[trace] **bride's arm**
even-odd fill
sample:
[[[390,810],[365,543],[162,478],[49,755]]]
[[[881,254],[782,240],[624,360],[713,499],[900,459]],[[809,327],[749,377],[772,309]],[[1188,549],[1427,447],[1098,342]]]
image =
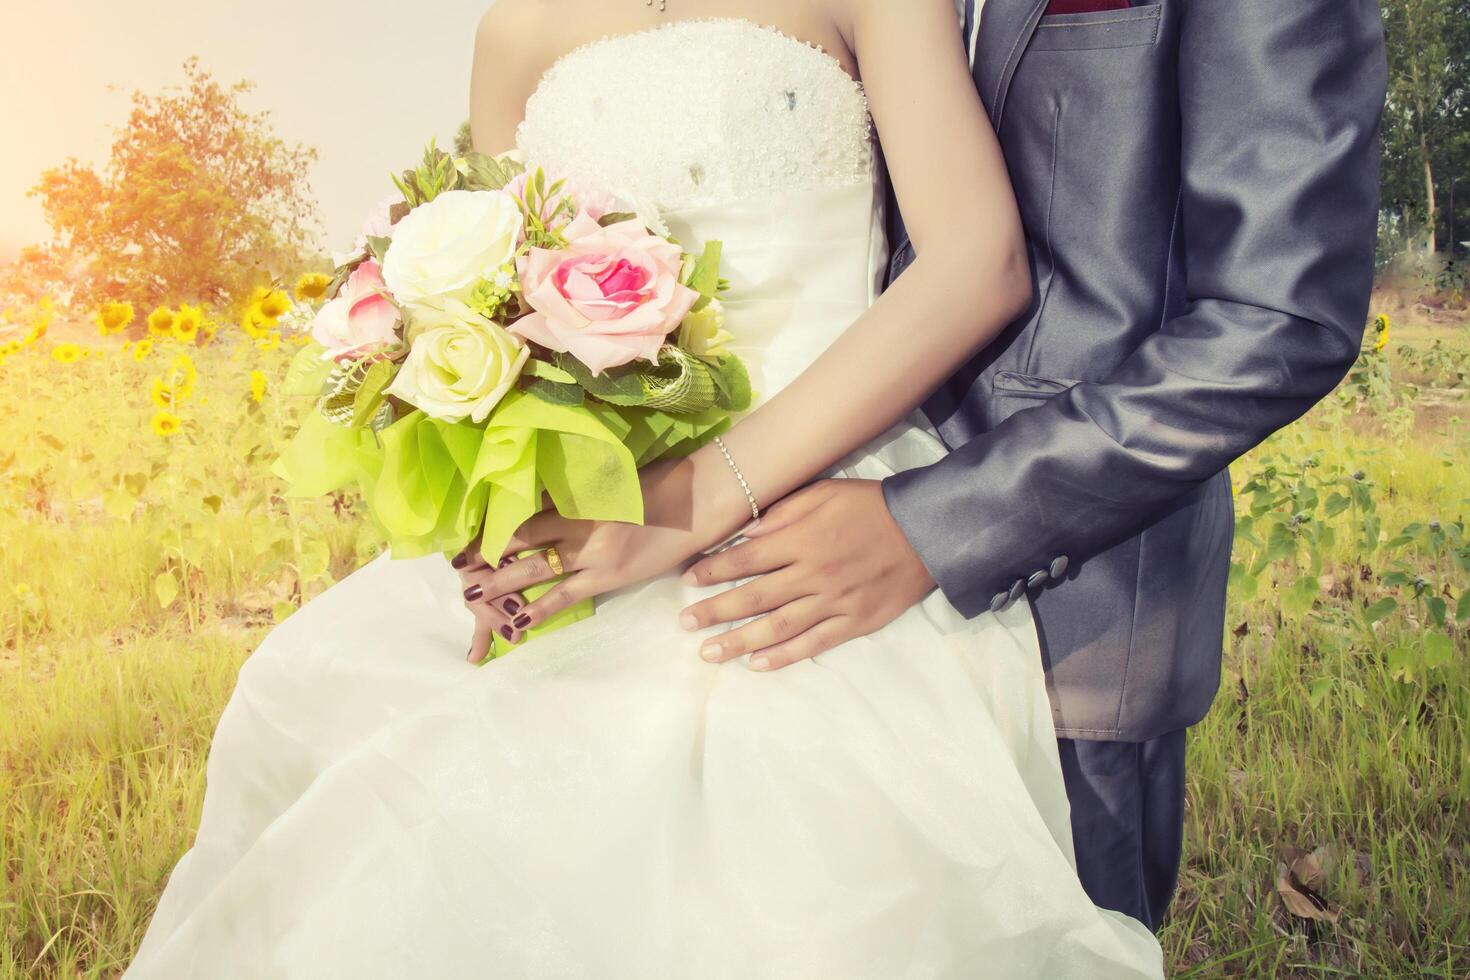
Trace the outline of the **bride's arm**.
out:
[[[973,86],[951,0],[849,0],[842,27],[856,54],[888,167],[919,256],[903,277],[797,380],[734,427],[723,439],[758,501],[767,505],[802,486],[906,415],[1029,305],[1032,289],[1020,222],[1000,149]],[[717,446],[709,446],[686,459],[651,468],[644,477],[648,524],[642,527],[567,521],[550,512],[533,519],[512,544],[512,551],[555,544],[573,575],[516,618],[519,630],[542,621],[570,603],[662,573],[734,532],[751,517],[746,495]],[[485,595],[503,596],[551,576],[544,560],[538,557],[486,575]]]
[[[1027,307],[1033,294],[1022,229],[1001,151],[973,84],[951,0],[855,0],[848,27],[889,171],[918,256],[906,273],[797,380],[740,423],[724,439],[761,504],[770,505],[806,483],[904,417]],[[723,457],[711,446],[694,460],[712,495],[731,476]],[[723,515],[728,526],[747,507],[742,492]]]

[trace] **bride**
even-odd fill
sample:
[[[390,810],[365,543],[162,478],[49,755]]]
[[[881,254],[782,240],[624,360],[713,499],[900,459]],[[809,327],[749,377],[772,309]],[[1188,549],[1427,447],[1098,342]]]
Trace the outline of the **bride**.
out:
[[[540,166],[657,206],[685,248],[723,241],[728,327],[757,384],[759,406],[717,445],[645,472],[646,527],[534,518],[511,548],[540,554],[508,565],[380,558],[324,594],[273,632],[244,667],[213,741],[199,835],[172,875],[128,978],[489,977],[540,980],[1161,977],[1161,949],[1139,922],[1091,905],[1076,877],[1063,782],[1030,609],[1023,601],[968,622],[934,592],[877,633],[783,668],[721,653],[717,635],[682,630],[679,613],[708,593],[679,578],[688,560],[742,530],[756,509],[821,476],[873,480],[939,459],[944,450],[914,407],[1025,308],[1031,295],[1020,226],[1000,151],[973,88],[951,0],[500,0],[479,30],[472,96],[474,142],[486,152],[513,143]],[[921,257],[877,300],[885,259],[881,184],[870,120]],[[599,613],[479,667],[492,629],[514,639],[565,603],[592,596]],[[566,580],[530,606],[502,598],[550,575],[561,564]],[[895,577],[895,596],[922,595],[932,584]],[[852,535],[897,534],[893,527],[852,527]]]

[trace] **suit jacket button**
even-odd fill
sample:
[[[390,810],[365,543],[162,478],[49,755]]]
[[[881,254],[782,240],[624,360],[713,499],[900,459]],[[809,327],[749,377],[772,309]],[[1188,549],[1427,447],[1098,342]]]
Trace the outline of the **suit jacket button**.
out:
[[[1025,594],[1026,588],[1026,584],[1025,580],[1017,580],[1012,587],[1008,596],[1008,601],[1013,602],[1018,600]]]
[[[1065,556],[1056,558],[1050,567],[1049,573],[1051,578],[1056,579],[1061,579],[1066,572],[1069,566],[1069,559]]]
[[[1027,581],[1027,585],[1029,589],[1037,589],[1046,583],[1050,577],[1048,571],[1036,571]]]
[[[1007,593],[1003,592],[997,594],[993,599],[990,605],[990,612],[998,612],[1006,606],[1009,601],[1009,597]]]

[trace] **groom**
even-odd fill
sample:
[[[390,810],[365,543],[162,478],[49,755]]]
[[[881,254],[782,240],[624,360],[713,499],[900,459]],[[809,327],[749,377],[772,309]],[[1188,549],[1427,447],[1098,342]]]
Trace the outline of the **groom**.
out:
[[[962,1],[974,77],[1005,151],[1029,241],[1036,288],[1035,305],[924,406],[953,452],[938,464],[877,482],[830,481],[805,489],[772,509],[746,544],[695,565],[691,575],[704,585],[770,575],[696,607],[701,627],[767,612],[764,651],[777,667],[878,629],[937,586],[957,609],[972,617],[1026,598],[1034,607],[1069,797],[1081,879],[1094,901],[1158,927],[1176,884],[1183,821],[1184,731],[1206,714],[1218,686],[1233,516],[1228,464],[1304,412],[1335,386],[1358,354],[1372,279],[1378,193],[1379,119],[1387,83],[1382,28],[1376,0],[988,0],[980,20],[973,0]],[[793,629],[783,603],[814,595],[825,605],[816,627]],[[896,221],[893,277],[914,260],[912,246]]]

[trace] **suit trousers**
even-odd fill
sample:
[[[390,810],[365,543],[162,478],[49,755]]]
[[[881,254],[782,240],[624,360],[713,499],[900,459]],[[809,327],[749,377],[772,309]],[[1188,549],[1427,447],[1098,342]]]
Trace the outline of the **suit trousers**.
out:
[[[1058,739],[1064,779],[1071,806],[1071,820],[1080,879],[1096,905],[1128,914],[1157,932],[1176,888],[1182,848],[1185,787],[1185,733],[1182,729],[1145,742],[1113,742]]]

